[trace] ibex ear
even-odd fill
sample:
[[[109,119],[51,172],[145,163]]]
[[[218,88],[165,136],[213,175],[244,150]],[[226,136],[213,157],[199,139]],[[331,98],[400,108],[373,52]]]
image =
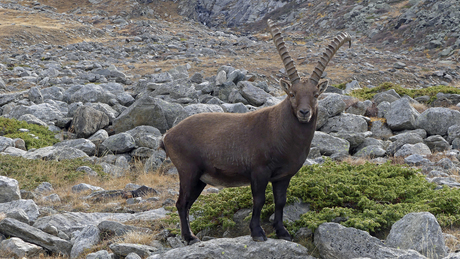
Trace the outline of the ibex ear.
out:
[[[327,88],[329,84],[329,80],[325,80],[325,81],[319,83],[317,87],[318,87],[319,93],[317,94],[322,94]]]
[[[290,91],[291,85],[291,83],[290,82],[286,80],[281,78],[279,82],[281,87],[286,93],[286,94],[290,95],[291,93],[291,89]]]

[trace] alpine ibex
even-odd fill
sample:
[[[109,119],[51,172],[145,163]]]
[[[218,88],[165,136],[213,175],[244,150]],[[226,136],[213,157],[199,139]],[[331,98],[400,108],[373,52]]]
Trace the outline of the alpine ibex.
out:
[[[351,47],[351,36],[343,32],[335,38],[326,49],[310,77],[301,79],[289,54],[279,29],[275,27],[272,21],[268,19],[268,25],[290,81],[281,79],[279,83],[288,96],[278,105],[243,114],[215,113],[205,113],[194,115],[184,120],[167,132],[161,145],[178,170],[180,181],[180,190],[176,205],[179,215],[182,236],[188,245],[200,241],[190,230],[189,219],[189,209],[207,184],[216,186],[231,187],[250,185],[253,197],[253,211],[250,223],[251,237],[256,241],[266,241],[266,235],[260,225],[260,213],[265,201],[265,190],[268,182],[272,182],[275,205],[275,218],[273,224],[277,237],[286,240],[291,240],[291,236],[283,225],[283,211],[286,201],[286,193],[290,180],[300,169],[307,157],[316,126],[317,116],[317,97],[328,87],[328,80],[319,83],[321,76],[329,61],[340,47],[348,41]]]

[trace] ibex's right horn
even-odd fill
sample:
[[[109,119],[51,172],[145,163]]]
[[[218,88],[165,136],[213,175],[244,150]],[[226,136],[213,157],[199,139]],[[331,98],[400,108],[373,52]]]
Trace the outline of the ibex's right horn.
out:
[[[298,73],[293,60],[292,59],[285,45],[285,43],[280,31],[278,27],[276,27],[273,21],[269,19],[267,22],[268,26],[269,27],[276,47],[280,55],[286,70],[286,72],[292,84],[293,84],[299,80],[300,80]]]

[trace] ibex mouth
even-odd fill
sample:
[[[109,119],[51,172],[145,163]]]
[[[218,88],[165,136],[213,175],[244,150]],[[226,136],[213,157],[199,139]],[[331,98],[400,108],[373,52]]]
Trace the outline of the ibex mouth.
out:
[[[299,122],[304,123],[308,123],[310,121],[311,117],[312,116],[307,116],[297,115],[297,117],[299,121]]]

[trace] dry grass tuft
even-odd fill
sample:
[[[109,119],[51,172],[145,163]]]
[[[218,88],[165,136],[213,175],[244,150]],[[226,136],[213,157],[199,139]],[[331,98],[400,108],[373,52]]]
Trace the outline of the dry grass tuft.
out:
[[[6,215],[4,213],[0,213],[0,221],[1,221],[6,218]]]
[[[128,233],[124,235],[121,237],[119,238],[125,243],[138,244],[145,245],[150,245],[155,236],[155,234],[151,234],[135,232],[128,232]]]
[[[450,109],[460,111],[460,106],[457,106],[453,105],[449,107]]]
[[[420,113],[422,113],[429,108],[424,104],[420,103],[411,103],[411,106],[415,109]]]
[[[351,165],[363,165],[370,160],[368,159],[370,158],[363,158],[349,156],[342,160],[342,162],[345,162]]]

